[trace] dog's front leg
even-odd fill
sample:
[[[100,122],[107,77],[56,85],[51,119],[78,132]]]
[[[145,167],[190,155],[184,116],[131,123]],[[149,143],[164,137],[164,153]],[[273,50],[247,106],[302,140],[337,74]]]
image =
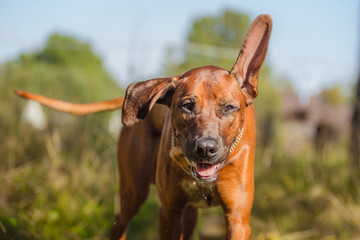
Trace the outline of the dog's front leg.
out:
[[[249,222],[249,216],[243,212],[238,212],[237,210],[233,210],[226,213],[225,212],[226,224],[227,228],[226,239],[238,240],[242,239],[240,240],[250,239],[251,232],[251,228]]]
[[[179,169],[167,156],[163,158],[159,156],[158,161],[156,183],[157,191],[159,199],[161,203],[161,207],[159,213],[159,223],[158,227],[159,231],[159,239],[164,240],[178,240],[183,239],[183,227],[182,220],[184,217],[188,218],[187,210],[187,200],[185,192],[182,189],[180,184],[182,180],[184,172],[180,169]],[[195,219],[196,219],[196,215],[193,214]]]
[[[228,187],[222,189],[221,186],[218,190],[220,194],[222,201],[222,206],[225,214],[226,226],[227,230],[226,239],[239,240],[244,240],[250,238],[251,230],[249,222],[253,200],[253,192],[250,188],[254,187],[243,188],[238,182],[230,181],[226,184]]]
[[[181,220],[183,209],[169,209],[163,206],[160,210],[159,213],[159,239],[164,240],[178,240],[182,239],[182,227]]]
[[[242,158],[242,161],[234,161],[223,169],[220,173],[217,182],[217,190],[221,200],[225,215],[227,230],[226,239],[230,239],[237,240],[250,238],[251,230],[249,223],[249,220],[253,203],[254,193],[253,160]]]

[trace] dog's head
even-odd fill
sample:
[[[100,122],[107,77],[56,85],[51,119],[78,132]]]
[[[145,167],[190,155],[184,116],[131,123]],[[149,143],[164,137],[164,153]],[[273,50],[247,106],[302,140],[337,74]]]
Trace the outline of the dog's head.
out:
[[[132,84],[127,88],[123,109],[122,121],[125,126],[132,126],[142,119],[144,119],[155,103],[164,104],[170,108],[170,118],[174,134],[190,167],[191,174],[200,181],[211,181],[215,180],[229,153],[231,148],[243,126],[245,108],[252,103],[258,92],[257,85],[258,74],[265,57],[270,36],[272,23],[270,15],[261,15],[255,19],[249,30],[236,62],[230,71],[214,66],[208,66],[193,69],[180,76],[169,78],[160,78]]]

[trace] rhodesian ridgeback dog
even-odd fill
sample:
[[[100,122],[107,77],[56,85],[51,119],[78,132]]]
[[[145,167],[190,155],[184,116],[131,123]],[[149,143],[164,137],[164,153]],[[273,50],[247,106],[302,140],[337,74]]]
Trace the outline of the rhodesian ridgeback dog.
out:
[[[257,81],[260,69],[266,54],[272,26],[272,21],[270,15],[260,15],[252,23],[238,57],[231,71],[213,66],[195,68],[179,76],[149,80],[132,84],[127,88],[125,97],[104,102],[84,105],[67,103],[20,91],[16,93],[26,98],[33,99],[55,109],[76,114],[85,114],[122,108],[122,118],[123,126],[118,143],[118,159],[120,178],[121,213],[116,217],[111,234],[111,239],[125,239],[128,225],[148,196],[150,184],[155,184],[161,204],[159,215],[159,239],[190,239],[196,222],[198,208],[220,205],[224,210],[227,230],[226,239],[249,239],[251,232],[249,221],[254,195],[254,164],[256,131],[253,101],[258,94]]]

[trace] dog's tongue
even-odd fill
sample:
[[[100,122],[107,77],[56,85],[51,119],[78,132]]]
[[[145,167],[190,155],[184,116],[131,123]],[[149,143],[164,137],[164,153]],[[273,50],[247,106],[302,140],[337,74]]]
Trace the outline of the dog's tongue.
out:
[[[201,163],[196,163],[196,170],[200,176],[205,177],[211,176],[215,174],[217,169],[216,165]]]

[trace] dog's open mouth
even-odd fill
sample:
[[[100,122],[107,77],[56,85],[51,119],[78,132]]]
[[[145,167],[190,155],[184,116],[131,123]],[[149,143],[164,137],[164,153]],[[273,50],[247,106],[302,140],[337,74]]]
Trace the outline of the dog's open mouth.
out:
[[[214,164],[201,163],[197,163],[195,166],[197,173],[202,177],[209,177],[215,175],[218,171],[218,167],[219,169],[220,164]]]
[[[214,164],[208,163],[196,163],[192,162],[188,161],[188,163],[190,162],[189,167],[192,177],[200,181],[207,182],[211,182],[216,180],[218,176],[220,170],[223,166],[225,161],[218,163]]]

